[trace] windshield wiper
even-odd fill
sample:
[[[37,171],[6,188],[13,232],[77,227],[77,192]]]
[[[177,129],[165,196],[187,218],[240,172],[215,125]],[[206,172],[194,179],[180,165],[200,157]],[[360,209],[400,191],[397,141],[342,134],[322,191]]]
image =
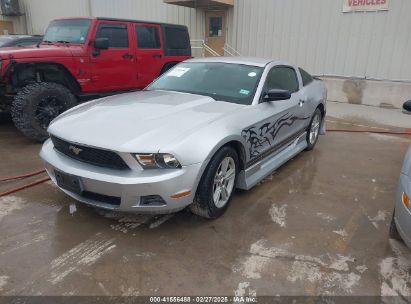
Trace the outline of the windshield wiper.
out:
[[[47,40],[42,40],[38,42],[36,46],[38,49],[42,43],[48,44],[52,44],[52,42]]]

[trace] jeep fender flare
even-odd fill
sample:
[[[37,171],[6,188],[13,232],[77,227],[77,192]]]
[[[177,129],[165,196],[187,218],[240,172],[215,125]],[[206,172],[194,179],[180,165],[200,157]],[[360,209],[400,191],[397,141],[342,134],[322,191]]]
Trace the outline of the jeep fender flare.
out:
[[[51,82],[61,84],[70,90],[74,95],[78,95],[81,91],[81,86],[77,80],[70,71],[63,64],[52,62],[14,62],[10,64],[9,73],[9,84],[15,88],[23,88],[29,81],[34,82]]]

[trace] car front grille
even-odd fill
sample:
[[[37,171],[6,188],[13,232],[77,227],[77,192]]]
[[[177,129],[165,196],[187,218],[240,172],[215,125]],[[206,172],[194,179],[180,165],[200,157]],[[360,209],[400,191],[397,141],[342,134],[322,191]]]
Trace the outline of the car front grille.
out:
[[[61,153],[73,159],[86,163],[101,167],[120,170],[125,170],[130,169],[128,166],[120,156],[114,152],[85,146],[71,143],[63,140],[57,137],[51,136],[52,141],[55,149]]]

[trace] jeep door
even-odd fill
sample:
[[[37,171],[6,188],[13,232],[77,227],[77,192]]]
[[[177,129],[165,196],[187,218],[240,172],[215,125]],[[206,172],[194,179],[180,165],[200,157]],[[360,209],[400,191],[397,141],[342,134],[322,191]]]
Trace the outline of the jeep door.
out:
[[[254,124],[243,130],[242,134],[248,143],[249,152],[251,160],[260,159],[270,155],[292,143],[304,130],[304,122],[307,119],[302,111],[302,105],[300,89],[300,82],[295,69],[290,66],[275,66],[268,72],[263,90],[261,96],[259,104],[252,107],[250,115],[257,118]],[[264,101],[264,97],[270,89],[277,89],[288,90],[291,94],[291,98],[287,100],[271,101]]]
[[[160,25],[143,23],[134,24],[134,35],[136,42],[136,48],[135,53],[137,70],[138,88],[144,88],[160,75],[164,62],[163,42]]]
[[[95,38],[107,38],[109,42],[108,49],[93,49],[91,54],[92,74],[92,80],[95,90],[99,92],[110,91],[118,91],[130,89],[136,87],[135,68],[135,60],[132,47],[130,23],[126,22],[118,22],[102,20],[97,23]]]

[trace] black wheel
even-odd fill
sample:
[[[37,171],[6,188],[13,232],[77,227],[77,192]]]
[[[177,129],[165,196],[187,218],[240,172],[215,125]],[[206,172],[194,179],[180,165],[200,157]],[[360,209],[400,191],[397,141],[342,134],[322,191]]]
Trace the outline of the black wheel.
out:
[[[234,193],[238,174],[238,156],[235,150],[230,147],[222,147],[213,157],[207,167],[201,179],[193,202],[189,209],[194,213],[202,217],[212,219],[217,218],[223,214],[227,208]]]
[[[319,108],[317,108],[312,117],[310,123],[307,133],[306,142],[307,140],[307,146],[306,150],[308,151],[312,150],[315,146],[318,140],[321,125],[323,117]]]
[[[395,222],[394,218],[395,210],[394,210],[392,218],[390,225],[389,233],[389,237],[396,240],[402,240],[397,228]]]
[[[42,83],[29,84],[20,90],[13,101],[11,112],[13,121],[16,127],[26,136],[38,141],[43,141],[48,138],[47,128],[52,120],[63,112],[76,105],[76,97],[65,87],[59,84],[42,82]]]

